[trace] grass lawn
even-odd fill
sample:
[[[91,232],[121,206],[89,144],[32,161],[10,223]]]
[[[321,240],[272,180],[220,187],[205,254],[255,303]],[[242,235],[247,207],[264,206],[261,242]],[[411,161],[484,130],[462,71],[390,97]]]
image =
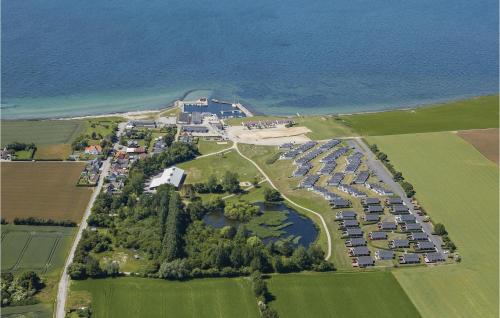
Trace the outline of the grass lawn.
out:
[[[392,162],[415,187],[420,202],[434,221],[444,223],[451,238],[456,244],[463,260],[460,264],[425,268],[417,268],[409,270],[398,270],[393,273],[424,317],[498,317],[499,278],[498,269],[499,254],[498,213],[499,188],[498,184],[499,174],[498,166],[488,160],[471,145],[452,132],[433,133],[378,137],[370,137],[367,141],[377,144],[381,150],[387,153]]]
[[[250,281],[244,278],[230,278],[198,279],[186,282],[178,282],[155,279],[135,278],[126,277],[124,278],[78,281],[73,281],[71,287],[71,299],[78,299],[80,293],[86,294],[91,293],[93,316],[102,318],[107,317],[196,317],[202,318],[217,317],[250,317],[255,318],[259,317],[256,300],[251,289]],[[70,300],[70,305],[78,306],[78,302]]]
[[[84,187],[77,187],[76,183],[85,164],[81,162],[3,162],[1,172],[2,185],[1,190],[1,203],[2,217],[8,220],[12,220],[16,217],[37,217],[59,219],[69,219],[79,222],[89,200],[92,190]]]
[[[31,121],[23,120],[3,120],[1,124],[2,146],[9,143],[17,141],[20,142],[35,143],[38,147],[42,145],[59,144],[70,144],[73,139],[84,129],[84,122],[76,120],[35,120]]]
[[[199,151],[202,155],[211,153],[223,150],[229,148],[233,145],[233,141],[221,141],[205,140],[201,138],[198,141],[197,146]]]
[[[459,101],[407,110],[399,110],[383,112],[349,115],[341,116],[344,122],[355,131],[362,135],[374,136],[444,131],[464,130],[468,129],[489,128],[495,128],[499,127],[499,110],[498,106],[499,102],[499,95],[494,96],[485,96]]]
[[[252,164],[240,157],[238,153],[234,150],[232,150],[222,155],[215,155],[189,161],[178,165],[181,168],[186,170],[187,176],[185,182],[186,183],[190,184],[207,181],[209,176],[213,174],[220,178],[221,178],[226,171],[237,172],[239,176],[239,180],[242,181],[251,182],[256,176],[260,179],[261,178],[260,174]]]
[[[38,160],[43,159],[47,160],[48,159],[67,159],[72,153],[71,144],[53,144],[51,145],[43,145],[37,146],[37,150],[35,153],[34,159]]]
[[[281,317],[293,318],[312,317],[335,317],[378,318],[403,317],[407,318],[420,317],[418,312],[397,281],[390,272],[384,271],[356,273],[307,273],[280,275],[273,275],[268,281],[270,292],[277,298],[269,305],[278,311]]]

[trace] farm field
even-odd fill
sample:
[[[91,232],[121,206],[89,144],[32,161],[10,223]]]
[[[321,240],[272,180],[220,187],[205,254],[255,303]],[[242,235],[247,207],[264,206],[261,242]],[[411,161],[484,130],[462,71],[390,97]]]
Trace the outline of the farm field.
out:
[[[45,226],[9,225],[1,225],[2,233],[2,239],[1,262],[2,272],[21,272],[29,270],[33,270],[43,274],[58,271],[64,263],[66,253],[70,246],[72,235],[73,237],[74,228],[65,227]]]
[[[484,130],[478,130],[460,131],[456,134],[473,145],[473,146],[487,158],[495,163],[499,164],[499,129],[488,129]]]
[[[256,168],[250,163],[241,158],[235,150],[231,150],[223,154],[210,156],[189,161],[178,165],[179,168],[185,169],[187,174],[185,182],[186,184],[190,184],[207,181],[208,177],[213,174],[220,178],[221,178],[226,171],[229,171],[238,173],[239,179],[241,181],[251,182],[256,176],[260,179],[260,175]]]
[[[252,291],[250,281],[244,278],[236,278],[232,279],[226,278],[198,279],[185,282],[170,281],[151,279],[123,277],[125,278],[78,281],[73,281],[71,287],[70,306],[79,306],[78,301],[90,294],[92,301],[93,316],[103,318],[120,317],[198,317],[202,318],[219,317],[225,317],[258,318],[259,314],[256,301]]]
[[[382,112],[360,114],[346,115],[340,116],[345,124],[361,135],[373,136],[403,134],[427,132],[448,131],[485,128],[496,128],[500,125],[498,121],[499,115],[499,95],[493,96],[485,96],[476,98],[406,110],[398,110]]]
[[[76,183],[85,164],[81,162],[3,162],[1,172],[1,177],[3,185],[1,189],[1,203],[2,217],[9,221],[17,217],[36,217],[58,219],[70,219],[78,223],[89,201],[92,189],[83,187],[77,187]]]
[[[376,137],[367,138],[370,143],[376,143],[383,152],[387,153],[391,161],[415,187],[420,202],[434,221],[444,223],[462,258],[461,264],[393,271],[395,276],[424,317],[498,317],[499,276],[498,272],[499,250],[498,224],[499,220],[498,210],[499,188],[498,184],[499,172],[498,166],[488,160],[470,144],[452,132]]]
[[[269,304],[278,311],[281,317],[293,318],[306,317],[355,317],[359,318],[366,317],[370,318],[377,317],[401,317],[412,318],[421,316],[415,307],[391,273],[386,271],[374,271],[376,272],[353,273],[307,273],[280,275],[273,275],[268,281],[269,291],[277,298]]]
[[[33,142],[38,146],[42,145],[59,144],[69,144],[82,130],[85,124],[81,121],[73,120],[44,120],[37,121],[17,120],[11,121],[3,120],[1,124],[2,146],[15,141],[28,143]]]

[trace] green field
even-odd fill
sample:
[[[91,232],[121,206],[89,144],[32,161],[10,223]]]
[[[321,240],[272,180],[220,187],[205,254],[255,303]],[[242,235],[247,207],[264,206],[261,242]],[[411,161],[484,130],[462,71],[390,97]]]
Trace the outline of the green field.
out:
[[[256,301],[251,289],[250,280],[243,278],[229,279],[225,278],[205,279],[198,279],[186,282],[174,282],[155,279],[130,278],[74,281],[71,286],[71,298],[78,298],[80,291],[84,294],[90,293],[92,300],[93,317],[99,318],[118,317],[192,317],[208,318],[213,317],[247,317],[258,318],[259,314]],[[75,305],[74,299],[71,304]]]
[[[281,275],[273,275],[268,283],[270,291],[276,298],[271,304],[273,308],[277,309],[281,317],[293,318],[314,317],[335,317],[378,318],[403,317],[407,318],[420,317],[418,312],[397,281],[390,272],[380,272],[350,273],[308,273]]]
[[[33,142],[38,146],[45,145],[70,143],[82,130],[85,124],[81,121],[71,120],[53,120],[33,121],[21,120],[11,121],[3,120],[1,124],[2,146],[15,141],[28,143]]]
[[[223,150],[229,148],[233,145],[232,141],[221,141],[223,142],[217,141],[205,140],[200,138],[198,141],[197,145],[199,152],[203,155]]]
[[[226,171],[229,171],[238,173],[240,182],[241,181],[251,182],[256,176],[260,178],[260,175],[256,168],[250,163],[239,156],[239,155],[234,149],[222,155],[214,155],[186,162],[178,165],[181,168],[186,170],[187,175],[185,183],[195,183],[207,181],[208,177],[213,174],[221,178]]]
[[[74,228],[46,226],[36,226],[10,225],[1,226],[2,234],[1,264],[2,272],[20,272],[30,270],[34,270],[43,274],[57,272],[62,268],[68,250],[70,246],[73,235]]]
[[[20,306],[6,307],[2,307],[1,312],[1,318],[19,318],[23,317],[30,318],[51,318],[53,317],[52,313],[52,309],[51,305],[47,304],[35,304],[37,305]]]
[[[462,130],[484,128],[494,128],[499,127],[499,95],[495,96],[486,96],[477,98],[407,110],[401,110],[341,116],[344,122],[359,134],[372,136],[416,133],[429,132]]]
[[[463,260],[460,264],[407,270],[398,270],[394,272],[397,279],[424,317],[498,317],[499,278],[498,269],[499,254],[498,213],[499,188],[498,184],[499,174],[498,167],[483,156],[471,145],[451,132],[433,133],[368,138],[369,142],[377,144],[381,150],[387,153],[391,161],[416,188],[418,199],[434,221],[444,223]]]

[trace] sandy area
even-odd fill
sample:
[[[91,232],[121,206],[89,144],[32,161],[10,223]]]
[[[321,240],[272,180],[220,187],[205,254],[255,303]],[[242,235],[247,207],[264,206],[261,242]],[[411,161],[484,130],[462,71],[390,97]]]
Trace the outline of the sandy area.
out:
[[[232,126],[227,129],[228,136],[231,140],[242,143],[261,145],[279,145],[287,142],[304,143],[310,140],[305,134],[311,131],[306,127],[294,127],[288,128],[284,127],[280,127],[264,129],[259,129],[249,130],[242,126]]]
[[[459,136],[471,144],[488,159],[494,162],[498,165],[499,163],[499,128],[495,129],[486,129],[472,130],[462,131],[456,132]]]

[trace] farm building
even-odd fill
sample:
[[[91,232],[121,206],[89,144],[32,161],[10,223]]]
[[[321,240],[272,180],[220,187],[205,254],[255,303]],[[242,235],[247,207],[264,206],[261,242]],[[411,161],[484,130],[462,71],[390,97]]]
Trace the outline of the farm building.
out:
[[[375,258],[379,260],[389,260],[394,259],[395,255],[396,254],[392,251],[388,250],[382,250],[380,249],[375,252]]]
[[[173,166],[172,167],[165,169],[161,175],[153,179],[150,184],[149,189],[153,190],[157,188],[159,186],[164,184],[168,184],[172,185],[178,189],[183,180],[184,176],[184,170]]]

